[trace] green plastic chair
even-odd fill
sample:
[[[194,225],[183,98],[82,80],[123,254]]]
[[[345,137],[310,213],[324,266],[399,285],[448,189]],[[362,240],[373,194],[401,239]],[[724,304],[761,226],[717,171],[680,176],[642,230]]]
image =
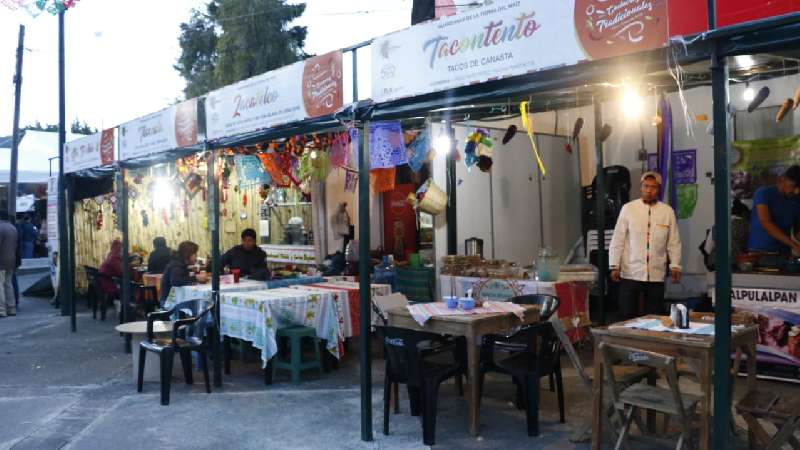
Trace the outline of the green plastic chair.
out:
[[[416,302],[431,302],[435,300],[434,294],[435,288],[435,273],[433,268],[410,268],[404,267],[402,268],[397,268],[395,278],[397,289],[411,301]]]
[[[286,360],[277,355],[274,358],[273,371],[280,369],[291,371],[291,379],[293,384],[299,384],[301,371],[312,369],[318,369],[320,376],[323,371],[320,354],[319,339],[314,328],[303,326],[289,326],[291,327],[280,328],[275,335],[279,338],[284,337],[289,339],[290,353],[290,358]],[[303,361],[301,344],[303,338],[311,338],[314,342],[314,355],[313,359]]]

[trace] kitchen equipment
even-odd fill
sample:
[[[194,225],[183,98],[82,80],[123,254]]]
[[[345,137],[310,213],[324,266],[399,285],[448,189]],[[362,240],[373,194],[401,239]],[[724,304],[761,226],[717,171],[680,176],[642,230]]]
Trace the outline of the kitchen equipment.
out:
[[[558,280],[560,269],[560,262],[558,253],[547,247],[542,247],[539,251],[536,261],[536,272],[538,281],[554,282]]]
[[[483,245],[484,241],[481,239],[476,237],[472,237],[465,240],[465,255],[470,256],[478,256],[483,257]]]

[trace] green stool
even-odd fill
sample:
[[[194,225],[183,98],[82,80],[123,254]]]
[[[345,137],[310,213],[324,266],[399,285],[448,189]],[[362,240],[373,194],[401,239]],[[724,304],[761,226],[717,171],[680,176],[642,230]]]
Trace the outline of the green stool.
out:
[[[291,370],[292,384],[299,384],[300,380],[300,372],[304,370],[316,368],[322,375],[322,367],[319,346],[319,339],[314,328],[303,326],[292,326],[279,329],[276,335],[278,338],[285,337],[289,339],[290,350],[291,352],[289,361],[282,359],[276,354],[273,366],[275,370],[280,369]],[[314,350],[315,354],[312,360],[302,361],[302,348],[301,344],[302,338],[312,338],[314,341]]]

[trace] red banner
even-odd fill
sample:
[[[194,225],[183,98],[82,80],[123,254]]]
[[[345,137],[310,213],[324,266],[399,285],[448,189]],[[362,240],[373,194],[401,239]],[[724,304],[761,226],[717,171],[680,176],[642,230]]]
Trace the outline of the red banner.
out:
[[[800,0],[717,0],[717,11],[718,27],[722,27],[776,16],[800,11]],[[708,30],[707,2],[698,0],[669,0],[669,36],[689,35],[703,32]]]
[[[384,193],[383,201],[384,211],[384,230],[385,252],[394,254],[397,259],[405,259],[405,252],[416,252],[416,214],[414,210],[406,201],[408,194],[416,191],[413,184],[396,185],[394,190]]]

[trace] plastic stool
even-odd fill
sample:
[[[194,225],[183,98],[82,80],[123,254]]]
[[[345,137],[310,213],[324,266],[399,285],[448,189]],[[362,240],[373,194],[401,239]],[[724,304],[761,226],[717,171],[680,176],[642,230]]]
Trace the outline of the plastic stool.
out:
[[[323,370],[321,362],[319,346],[319,339],[314,328],[303,326],[293,326],[279,329],[276,334],[277,338],[284,337],[288,338],[291,351],[289,360],[282,359],[276,354],[273,366],[275,370],[282,369],[291,370],[291,378],[293,384],[299,384],[300,380],[300,372],[304,370],[317,368],[321,376]],[[313,360],[302,361],[302,348],[301,344],[302,338],[312,338],[314,341],[314,356]]]

